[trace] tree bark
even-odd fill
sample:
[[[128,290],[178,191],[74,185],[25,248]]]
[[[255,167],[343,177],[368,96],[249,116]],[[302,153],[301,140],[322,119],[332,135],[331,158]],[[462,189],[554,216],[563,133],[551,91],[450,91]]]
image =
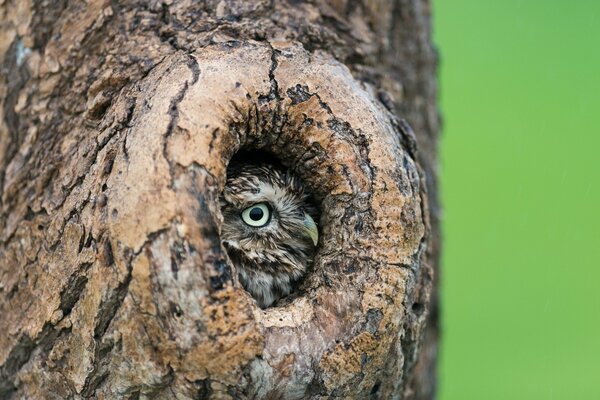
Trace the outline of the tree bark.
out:
[[[436,178],[438,119],[436,105],[435,54],[430,41],[430,9],[429,0],[256,0],[70,1],[0,0],[0,357],[0,398],[255,399],[362,398],[433,399],[437,345],[437,294],[433,279],[440,252]],[[219,239],[221,219],[218,198],[224,184],[227,163],[240,150],[269,152],[302,177],[319,202],[321,239],[314,265],[296,292],[280,305],[262,311],[241,286]]]

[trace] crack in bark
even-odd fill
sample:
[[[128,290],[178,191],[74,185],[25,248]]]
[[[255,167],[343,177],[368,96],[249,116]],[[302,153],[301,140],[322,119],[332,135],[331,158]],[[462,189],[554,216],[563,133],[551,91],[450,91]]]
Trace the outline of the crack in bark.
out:
[[[96,317],[96,321],[93,333],[94,340],[97,344],[92,362],[92,368],[90,372],[86,377],[83,388],[81,393],[85,396],[91,396],[99,386],[108,376],[111,372],[105,370],[104,366],[108,364],[108,358],[115,344],[111,341],[103,342],[103,338],[129,291],[129,286],[132,280],[133,262],[135,255],[131,255],[126,261],[127,273],[125,277],[110,294],[108,298],[100,303]],[[146,244],[151,242],[154,237],[148,240],[139,250],[140,254]]]
[[[128,288],[132,278],[132,271],[131,260],[127,264],[128,270],[124,280],[119,283],[107,300],[101,302],[96,317],[97,321],[94,330],[94,339],[97,341],[103,337],[110,323],[114,317],[128,292]]]
[[[10,352],[4,364],[0,365],[0,398],[9,397],[17,388],[12,378],[30,359],[34,351],[42,346],[47,353],[51,350],[54,344],[55,339],[64,331],[70,329],[66,327],[56,330],[56,328],[70,313],[74,306],[79,300],[86,284],[88,280],[85,275],[91,266],[91,263],[83,263],[77,268],[75,273],[70,277],[68,283],[60,294],[59,309],[63,315],[55,322],[47,321],[44,325],[40,334],[34,339],[24,334],[13,347]]]
[[[169,167],[169,172],[171,179],[170,188],[173,188],[174,165],[168,156],[168,142],[169,138],[173,133],[177,125],[179,117],[179,112],[178,105],[184,100],[185,96],[189,89],[189,87],[197,83],[201,72],[196,58],[190,55],[187,55],[188,59],[186,65],[192,74],[192,78],[191,83],[187,78],[183,85],[176,95],[171,100],[168,112],[170,119],[166,131],[163,135],[163,143],[162,154]]]
[[[4,63],[0,66],[0,70],[6,78],[7,86],[3,104],[3,115],[5,124],[8,130],[8,134],[11,138],[5,151],[2,155],[0,169],[0,205],[4,194],[4,178],[5,170],[17,153],[24,137],[19,128],[19,115],[15,110],[16,105],[21,91],[25,86],[30,77],[28,69],[17,66],[17,47],[22,43],[21,39],[18,35],[10,45],[7,52],[8,56],[4,59]]]
[[[107,342],[101,342],[97,344],[94,355],[91,372],[86,377],[83,387],[81,391],[81,395],[88,397],[95,395],[95,391],[110,374],[110,371],[105,370],[108,364],[109,355],[115,346],[115,342],[109,341]]]
[[[280,102],[281,98],[279,92],[278,82],[275,78],[275,71],[278,66],[277,56],[280,52],[278,50],[274,49],[270,42],[266,41],[266,43],[270,46],[271,50],[271,65],[268,73],[271,85],[269,93],[266,95],[260,95],[258,98],[259,103],[276,100]]]

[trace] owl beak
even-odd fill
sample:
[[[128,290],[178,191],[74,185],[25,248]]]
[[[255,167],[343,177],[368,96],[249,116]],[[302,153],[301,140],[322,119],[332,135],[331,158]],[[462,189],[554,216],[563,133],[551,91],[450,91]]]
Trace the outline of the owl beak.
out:
[[[318,229],[316,224],[312,217],[309,214],[305,213],[304,219],[303,223],[306,230],[306,233],[309,235],[313,242],[315,246],[317,246],[319,233],[318,234]]]

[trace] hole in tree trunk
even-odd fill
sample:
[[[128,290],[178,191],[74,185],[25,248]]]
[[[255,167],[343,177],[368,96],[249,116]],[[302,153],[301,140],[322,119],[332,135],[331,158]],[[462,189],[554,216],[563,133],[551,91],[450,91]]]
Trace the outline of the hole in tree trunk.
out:
[[[317,251],[319,239],[319,212],[309,187],[274,154],[266,151],[242,149],[233,156],[227,169],[227,180],[220,202],[223,216],[222,241],[235,268],[242,286],[251,294],[261,308],[282,305],[302,293],[296,292],[301,283],[310,271]]]

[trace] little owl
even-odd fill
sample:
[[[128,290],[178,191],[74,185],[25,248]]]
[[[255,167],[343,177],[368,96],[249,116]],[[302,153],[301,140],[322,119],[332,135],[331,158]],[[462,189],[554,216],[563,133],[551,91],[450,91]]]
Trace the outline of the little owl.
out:
[[[251,164],[231,163],[227,172],[227,180],[221,199],[221,207],[223,218],[222,240],[231,260],[235,266],[242,285],[256,300],[260,307],[264,308],[290,293],[294,285],[303,275],[312,262],[318,239],[318,231],[313,217],[316,218],[314,207],[309,204],[309,196],[305,191],[300,180],[288,171],[282,171],[269,164]]]

